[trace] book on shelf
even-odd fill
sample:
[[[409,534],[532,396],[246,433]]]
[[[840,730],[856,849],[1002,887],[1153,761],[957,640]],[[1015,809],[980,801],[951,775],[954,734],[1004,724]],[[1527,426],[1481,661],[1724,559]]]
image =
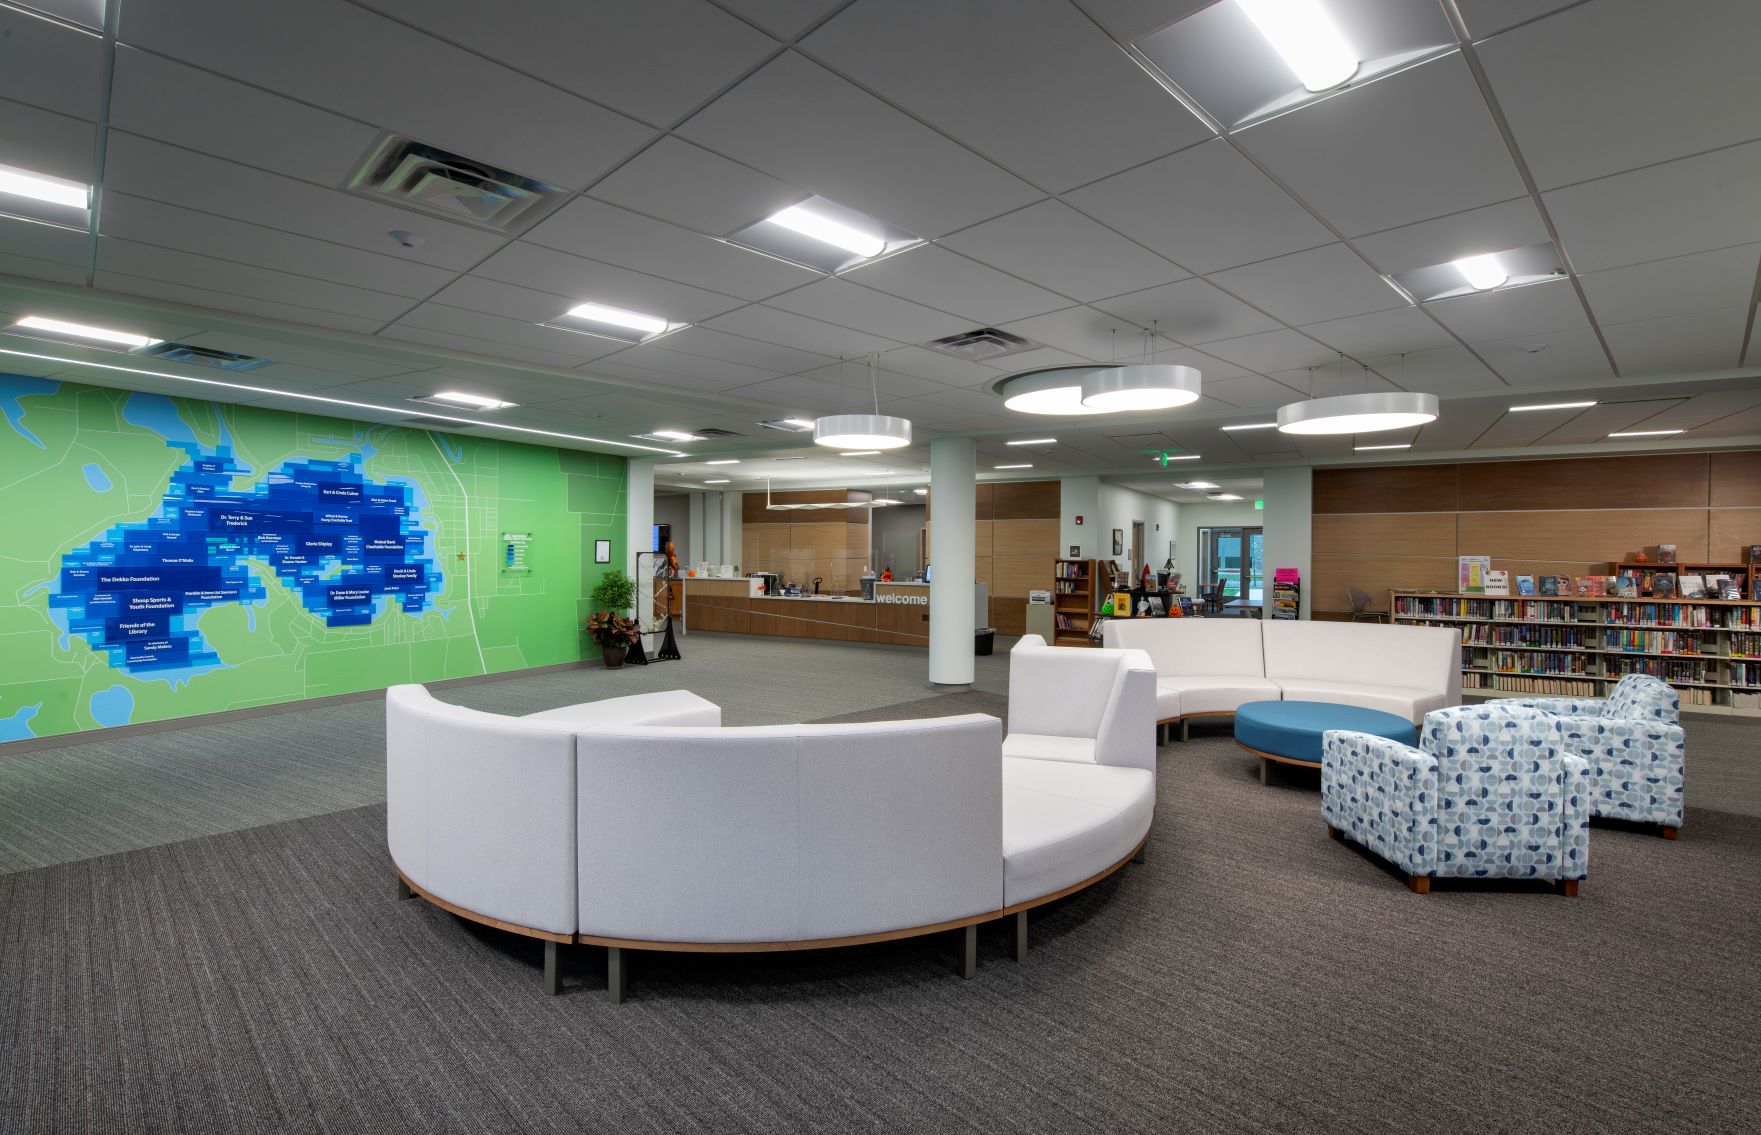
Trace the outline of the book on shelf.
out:
[[[1483,593],[1485,588],[1485,574],[1490,570],[1491,558],[1487,556],[1460,556],[1458,560],[1458,590],[1463,593]]]
[[[1545,596],[1556,596],[1560,595],[1559,584],[1559,577],[1550,575],[1539,576],[1540,595]]]
[[[1683,598],[1693,599],[1706,598],[1706,581],[1703,575],[1697,573],[1681,574],[1677,582],[1679,594]]]
[[[1672,565],[1676,562],[1677,545],[1673,544],[1658,544],[1657,549],[1657,560],[1659,564]]]
[[[1532,596],[1537,594],[1536,581],[1534,575],[1518,574],[1516,578],[1517,594],[1525,596]]]

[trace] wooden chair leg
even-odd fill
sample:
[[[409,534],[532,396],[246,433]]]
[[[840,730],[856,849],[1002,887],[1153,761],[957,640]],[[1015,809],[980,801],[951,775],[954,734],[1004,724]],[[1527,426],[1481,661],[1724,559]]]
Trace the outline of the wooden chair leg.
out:
[[[1557,886],[1559,893],[1566,897],[1577,897],[1580,879],[1567,879],[1558,881]]]
[[[1431,887],[1431,876],[1408,875],[1408,884],[1413,893],[1423,895],[1429,894]]]
[[[1327,825],[1327,832],[1329,837],[1336,841],[1343,841],[1344,837],[1343,832],[1331,825]]]
[[[1675,826],[1665,825],[1661,827],[1661,834],[1664,839],[1673,841],[1678,839],[1679,833],[1679,828]]]

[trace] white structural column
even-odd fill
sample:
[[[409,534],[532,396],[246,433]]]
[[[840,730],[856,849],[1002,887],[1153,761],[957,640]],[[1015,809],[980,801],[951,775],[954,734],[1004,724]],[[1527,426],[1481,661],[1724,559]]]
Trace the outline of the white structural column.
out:
[[[654,493],[654,464],[653,460],[631,458],[627,463],[626,505],[627,515],[625,569],[636,582],[638,596],[644,595],[643,572],[638,571],[636,558],[638,553],[650,550],[652,539]]]
[[[1263,561],[1267,576],[1265,583],[1269,598],[1275,568],[1293,567],[1299,570],[1301,588],[1300,619],[1310,619],[1314,599],[1312,573],[1312,469],[1306,467],[1266,468],[1263,477]]]
[[[1100,542],[1110,534],[1101,531],[1104,521],[1101,511],[1101,488],[1099,475],[1060,477],[1060,540],[1056,555],[1064,558],[1072,545],[1081,549],[1076,558],[1105,558],[1110,552],[1110,545],[1103,550]]]
[[[932,519],[929,561],[931,566],[929,680],[936,688],[969,688],[974,678],[975,580],[976,444],[969,438],[934,439],[930,445]]]

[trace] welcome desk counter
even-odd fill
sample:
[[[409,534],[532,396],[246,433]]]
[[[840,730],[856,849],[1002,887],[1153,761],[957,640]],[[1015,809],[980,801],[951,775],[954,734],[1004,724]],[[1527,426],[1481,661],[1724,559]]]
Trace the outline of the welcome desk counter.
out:
[[[689,577],[681,581],[684,593],[683,620],[688,630],[923,646],[927,647],[929,631],[929,584],[877,583],[875,600],[830,595],[793,597],[753,595],[755,581],[748,579],[706,579]]]

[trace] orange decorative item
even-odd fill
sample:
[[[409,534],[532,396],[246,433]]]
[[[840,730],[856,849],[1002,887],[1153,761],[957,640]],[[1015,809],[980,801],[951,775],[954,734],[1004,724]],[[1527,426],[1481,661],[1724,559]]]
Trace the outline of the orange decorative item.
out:
[[[1633,562],[1643,564],[1648,562],[1648,557],[1646,553],[1640,550],[1635,556]]]

